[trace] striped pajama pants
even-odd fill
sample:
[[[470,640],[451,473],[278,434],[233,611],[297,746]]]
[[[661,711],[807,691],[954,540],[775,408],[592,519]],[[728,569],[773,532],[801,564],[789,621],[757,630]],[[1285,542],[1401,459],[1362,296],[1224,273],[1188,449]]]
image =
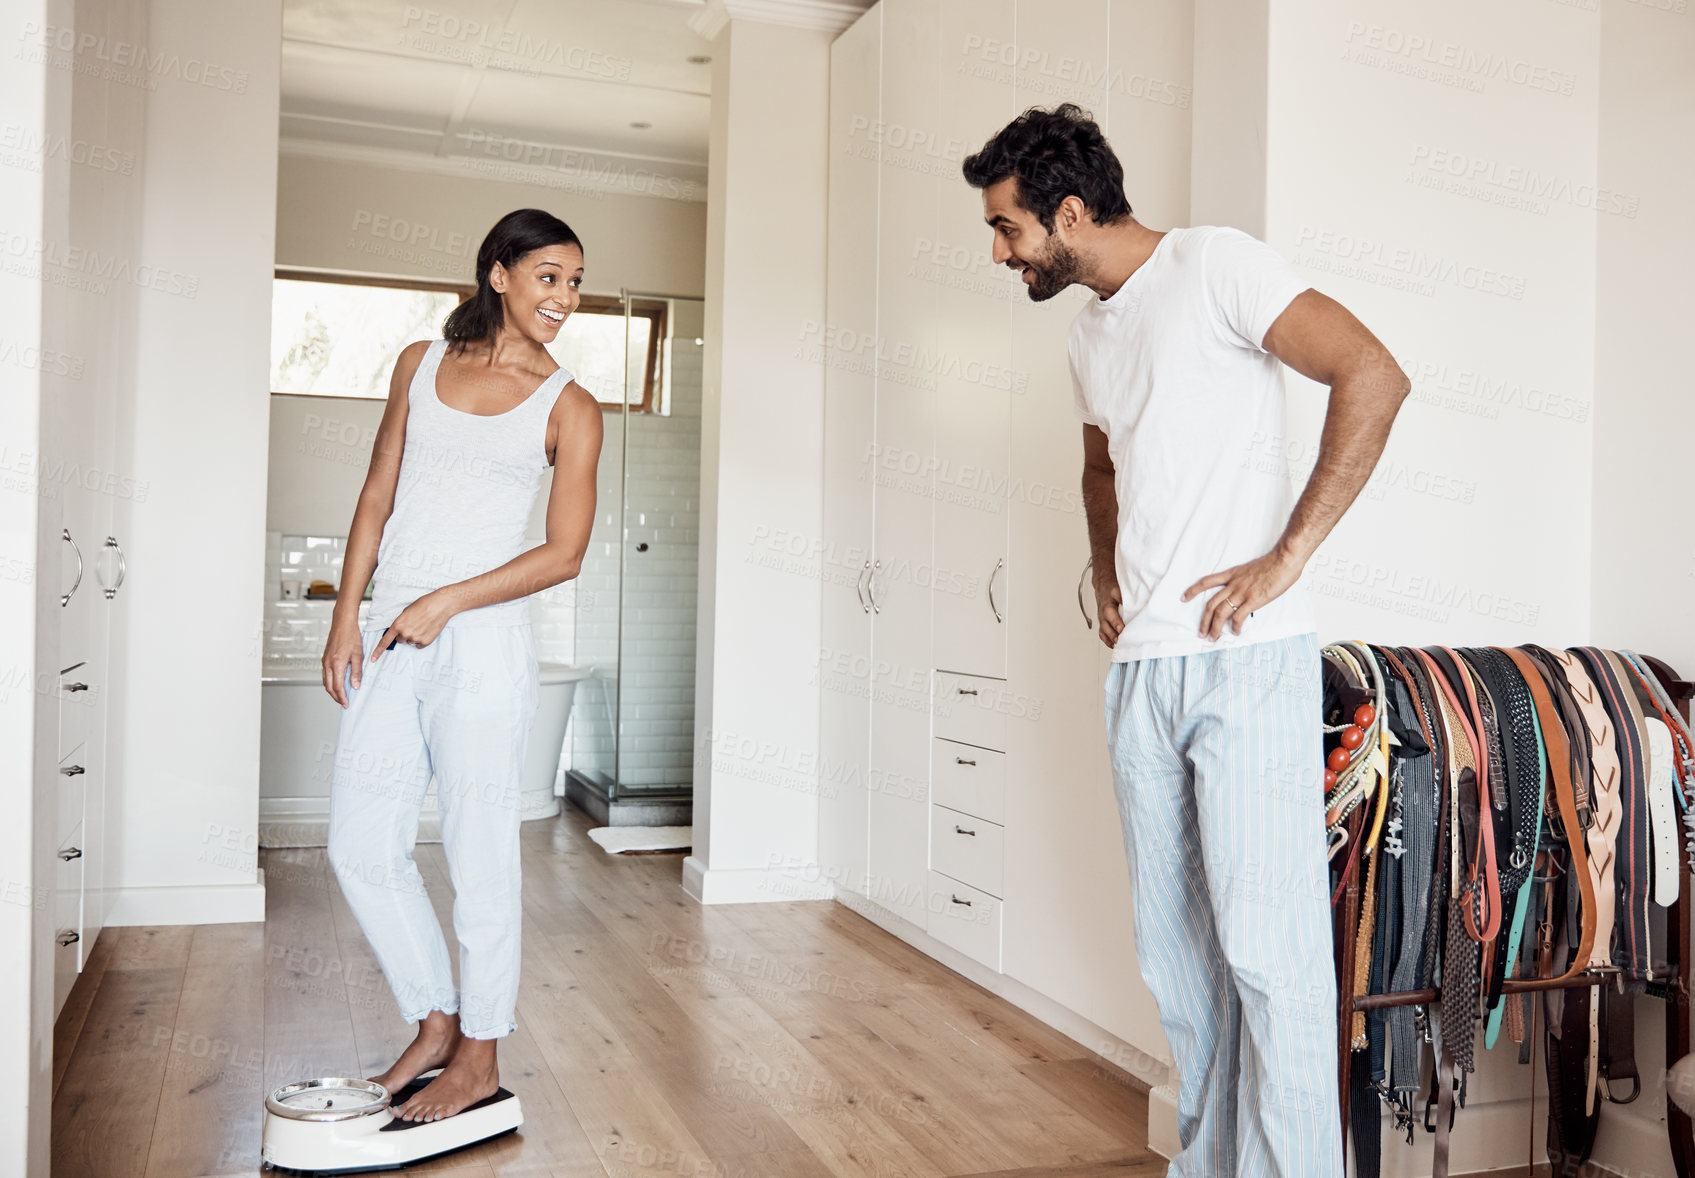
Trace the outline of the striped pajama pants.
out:
[[[1167,1170],[1171,1178],[1341,1178],[1337,997],[1333,967],[1323,795],[1320,658],[1315,634],[1192,654],[1113,663],[1105,684],[1105,712],[1115,789],[1132,883],[1137,958],[1180,1073],[1178,1124],[1181,1149]]]

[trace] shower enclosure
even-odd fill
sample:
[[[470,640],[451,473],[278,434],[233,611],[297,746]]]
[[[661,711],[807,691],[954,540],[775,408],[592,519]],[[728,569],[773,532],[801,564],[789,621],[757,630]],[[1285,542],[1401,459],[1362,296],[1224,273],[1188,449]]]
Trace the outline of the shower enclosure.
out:
[[[567,799],[607,825],[687,825],[692,800],[696,613],[699,521],[699,473],[704,317],[702,300],[622,292],[622,365],[612,348],[600,372],[578,376],[603,402],[604,439],[599,462],[596,520],[576,585],[573,662],[592,670],[579,689],[568,739]],[[615,406],[607,390],[620,384],[624,394]],[[599,330],[616,330],[616,324],[602,321]]]

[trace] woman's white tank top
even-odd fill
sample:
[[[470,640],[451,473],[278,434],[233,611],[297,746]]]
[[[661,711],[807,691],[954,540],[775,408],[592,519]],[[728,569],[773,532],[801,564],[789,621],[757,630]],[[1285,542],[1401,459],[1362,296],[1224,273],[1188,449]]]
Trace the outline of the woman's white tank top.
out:
[[[507,412],[485,416],[452,409],[436,396],[436,375],[447,341],[432,341],[409,386],[405,439],[392,513],[383,527],[366,626],[388,626],[407,605],[429,591],[496,569],[526,550],[525,534],[543,471],[547,468],[544,436],[551,411],[572,374],[560,367],[525,400]],[[530,622],[529,600],[526,596],[456,613],[447,626],[516,625]]]

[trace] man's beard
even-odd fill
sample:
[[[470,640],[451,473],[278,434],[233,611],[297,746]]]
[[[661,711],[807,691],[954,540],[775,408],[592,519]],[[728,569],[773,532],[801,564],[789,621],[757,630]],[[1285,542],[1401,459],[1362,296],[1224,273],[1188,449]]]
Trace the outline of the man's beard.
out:
[[[1038,302],[1050,299],[1078,280],[1080,265],[1077,255],[1066,243],[1050,237],[1047,251],[1039,263],[1027,263],[1034,277],[1026,289],[1031,301]]]

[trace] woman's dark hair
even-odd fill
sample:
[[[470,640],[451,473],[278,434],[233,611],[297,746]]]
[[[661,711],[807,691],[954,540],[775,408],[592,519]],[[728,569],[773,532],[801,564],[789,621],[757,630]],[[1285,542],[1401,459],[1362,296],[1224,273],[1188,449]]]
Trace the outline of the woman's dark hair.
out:
[[[1055,210],[1067,196],[1077,195],[1098,225],[1117,223],[1132,212],[1124,192],[1122,166],[1096,123],[1076,104],[1066,102],[1049,111],[1033,106],[997,132],[979,151],[963,160],[963,178],[973,187],[981,190],[1010,176],[1017,177],[1019,204],[1036,216],[1046,230],[1053,231]]]
[[[452,311],[443,323],[443,336],[453,347],[493,339],[503,324],[502,296],[491,287],[489,277],[495,262],[510,269],[527,253],[550,246],[582,246],[578,236],[561,220],[543,210],[528,208],[513,211],[500,218],[483,239],[478,251],[475,270],[477,287],[475,293]]]

